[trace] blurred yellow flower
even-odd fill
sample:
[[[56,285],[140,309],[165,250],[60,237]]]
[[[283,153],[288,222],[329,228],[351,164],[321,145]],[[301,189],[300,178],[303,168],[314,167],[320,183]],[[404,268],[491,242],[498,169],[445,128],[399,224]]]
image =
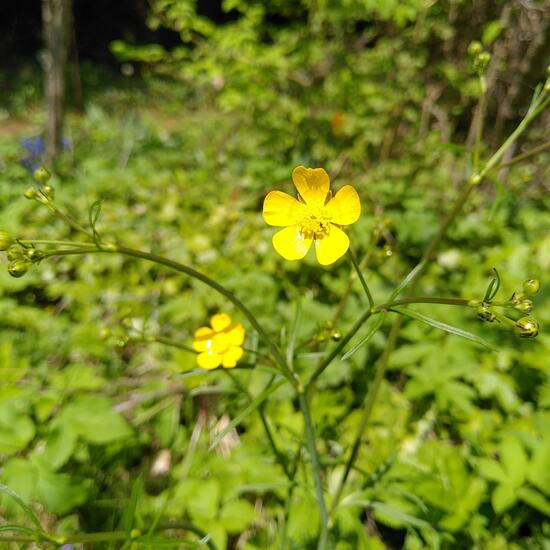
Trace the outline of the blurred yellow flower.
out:
[[[353,224],[358,220],[361,210],[360,200],[356,191],[351,185],[344,186],[332,197],[329,177],[325,169],[300,166],[294,169],[292,176],[293,182],[299,193],[298,199],[280,191],[271,191],[265,198],[263,208],[263,218],[267,224],[286,228],[273,235],[273,245],[277,252],[287,260],[297,260],[305,257],[313,241],[317,259],[321,265],[330,265],[346,253],[349,247],[349,239],[340,226]]]
[[[210,327],[204,326],[197,329],[194,334],[193,349],[199,353],[197,356],[197,363],[202,368],[210,370],[217,368],[221,365],[225,368],[234,368],[236,364],[243,354],[242,343],[243,345],[245,334],[245,330],[241,323],[233,323],[229,315],[222,312],[211,317],[210,322]]]

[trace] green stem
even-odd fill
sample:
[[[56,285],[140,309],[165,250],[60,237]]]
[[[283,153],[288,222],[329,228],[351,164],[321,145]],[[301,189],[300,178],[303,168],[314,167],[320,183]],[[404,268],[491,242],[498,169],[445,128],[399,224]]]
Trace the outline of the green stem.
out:
[[[93,249],[97,248],[96,243],[88,243],[71,241],[55,240],[29,239],[18,239],[18,242],[24,246],[27,245],[39,245],[62,246],[80,247],[84,248]]]
[[[363,313],[348,332],[346,335],[344,335],[338,344],[326,358],[319,364],[307,383],[306,387],[309,388],[337,356],[341,353],[343,349],[351,339],[369,318],[373,313],[372,309],[369,308]]]
[[[93,235],[87,230],[78,222],[71,217],[66,214],[62,211],[50,200],[46,198],[46,202],[43,202],[59,219],[66,223],[71,227],[76,230],[85,234],[91,239],[93,239]]]
[[[491,171],[494,172],[500,171],[502,169],[509,167],[530,157],[550,149],[550,140],[532,149],[514,157],[508,161],[497,165],[492,167]]]
[[[310,455],[311,469],[313,474],[316,494],[320,515],[321,527],[318,545],[318,550],[324,550],[327,548],[328,536],[328,516],[325,504],[321,478],[321,472],[316,445],[316,441],[308,399],[303,391],[298,393],[299,403],[300,408],[304,417],[304,426],[308,449]]]
[[[339,504],[343,489],[356,460],[360,449],[363,436],[371,416],[378,393],[385,375],[390,354],[396,342],[398,334],[401,324],[394,323],[390,332],[387,343],[382,356],[378,363],[374,378],[368,389],[362,417],[354,440],[351,453],[346,463],[345,469],[335,494],[330,508],[329,515],[333,514]]]
[[[368,299],[370,307],[374,307],[374,301],[372,295],[364,277],[361,271],[359,264],[355,255],[350,247],[348,251],[351,260],[354,268],[360,280],[362,286]]]
[[[487,88],[485,76],[480,74],[479,79],[481,89],[481,93],[476,112],[476,134],[473,155],[473,163],[474,171],[478,169],[481,148],[483,129]]]
[[[398,300],[387,302],[376,307],[374,311],[378,312],[387,310],[395,306],[416,303],[426,303],[461,306],[470,306],[472,300],[453,298],[431,297],[406,297]]]

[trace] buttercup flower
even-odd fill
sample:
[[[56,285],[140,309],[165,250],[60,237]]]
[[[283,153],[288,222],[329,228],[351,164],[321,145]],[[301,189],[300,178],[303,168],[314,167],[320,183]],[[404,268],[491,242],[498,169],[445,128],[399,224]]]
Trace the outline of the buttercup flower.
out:
[[[299,166],[292,173],[293,182],[299,193],[298,199],[280,191],[271,191],[265,198],[263,208],[263,218],[267,224],[285,228],[273,235],[273,245],[276,251],[287,260],[303,259],[314,242],[317,260],[323,265],[330,265],[346,253],[349,247],[349,239],[340,226],[353,224],[358,220],[361,210],[360,200],[356,191],[351,185],[344,186],[332,197],[329,177],[325,169]]]
[[[200,353],[197,356],[197,363],[202,368],[210,370],[217,368],[221,365],[225,368],[234,368],[236,364],[243,354],[242,345],[244,341],[245,331],[241,323],[233,323],[228,314],[220,313],[211,317],[210,322],[210,327],[205,326],[197,329],[194,334],[193,349]]]

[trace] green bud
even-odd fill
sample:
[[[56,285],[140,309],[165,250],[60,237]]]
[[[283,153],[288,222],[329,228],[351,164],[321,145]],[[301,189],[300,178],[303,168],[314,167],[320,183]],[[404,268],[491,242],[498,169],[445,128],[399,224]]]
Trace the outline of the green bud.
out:
[[[538,322],[534,319],[530,317],[522,317],[516,322],[516,326],[517,330],[519,336],[523,338],[535,338],[539,333],[539,326]]]
[[[13,244],[13,240],[8,233],[4,231],[0,231],[0,251],[5,251]]]
[[[340,331],[336,330],[334,330],[333,332],[332,330],[331,338],[332,340],[337,342],[341,340],[342,337],[342,333]]]
[[[42,251],[35,248],[31,248],[26,251],[26,257],[33,262],[37,262],[41,260],[45,257],[45,255]]]
[[[540,281],[537,279],[530,279],[523,282],[523,289],[526,294],[533,296],[537,294],[540,290]]]
[[[44,185],[45,185],[50,178],[50,174],[46,168],[42,166],[40,166],[40,167],[36,169],[33,175],[34,179],[38,182]]]
[[[485,321],[489,322],[493,322],[496,320],[496,316],[492,312],[487,304],[483,304],[478,307],[477,308],[477,314],[479,318]]]
[[[474,67],[476,71],[480,74],[484,73],[490,61],[491,57],[488,52],[482,52],[477,55],[474,61]]]
[[[468,49],[468,53],[470,56],[475,58],[477,56],[483,52],[483,48],[482,44],[478,41],[473,41],[469,44]]]
[[[533,308],[533,304],[531,300],[526,299],[521,301],[516,305],[515,304],[515,308],[522,312],[527,314],[531,312]]]
[[[10,275],[17,278],[21,277],[27,273],[30,264],[27,260],[23,259],[20,259],[12,261],[8,264],[8,271]]]
[[[43,195],[50,199],[53,199],[55,195],[55,191],[53,187],[49,185],[46,185],[42,187],[41,191]]]
[[[469,181],[471,185],[477,185],[481,183],[482,179],[480,175],[478,174],[473,174],[470,179]]]
[[[7,250],[7,258],[11,261],[24,258],[25,252],[24,248],[17,244],[12,244]]]
[[[35,188],[34,187],[30,187],[24,194],[25,198],[30,199],[36,199],[38,195],[38,194]]]

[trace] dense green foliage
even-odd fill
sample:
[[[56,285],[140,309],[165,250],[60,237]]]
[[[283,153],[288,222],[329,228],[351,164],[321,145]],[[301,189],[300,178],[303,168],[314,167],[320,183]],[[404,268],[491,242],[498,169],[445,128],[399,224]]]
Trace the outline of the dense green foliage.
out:
[[[299,344],[295,367],[299,373],[312,372],[321,353],[333,346],[330,330],[346,331],[368,304],[347,258],[326,269],[309,257],[300,263],[285,263],[270,246],[272,233],[259,215],[264,194],[275,188],[291,192],[290,174],[294,165],[325,166],[336,188],[351,182],[360,194],[364,214],[349,231],[355,254],[368,262],[365,274],[378,303],[384,301],[418,260],[471,171],[469,128],[480,89],[467,49],[472,39],[483,38],[486,49],[498,44],[502,24],[488,19],[465,31],[445,3],[361,1],[311,3],[234,1],[224,3],[233,20],[220,26],[196,14],[192,1],[156,0],[149,21],[181,30],[182,46],[171,51],[116,42],[112,50],[123,62],[140,63],[144,85],[141,91],[106,88],[87,104],[84,115],[71,114],[66,129],[71,142],[52,180],[59,201],[85,224],[91,204],[104,200],[97,230],[107,239],[161,254],[199,269],[236,292],[285,348],[295,337]],[[222,548],[314,548],[319,522],[309,469],[298,469],[292,489],[270,447],[257,411],[252,411],[219,441],[214,438],[264,390],[273,374],[270,367],[209,372],[197,371],[193,353],[138,339],[159,336],[190,346],[193,331],[219,309],[244,322],[226,301],[200,283],[151,264],[117,256],[97,255],[49,259],[18,280],[0,272],[0,481],[31,503],[45,525],[58,534],[138,528],[144,534],[158,523],[190,521]],[[392,548],[546,548],[550,540],[550,337],[543,331],[536,340],[520,340],[509,327],[481,322],[471,309],[429,304],[414,306],[414,310],[480,335],[498,349],[491,351],[413,320],[406,321],[330,534],[337,550]],[[535,299],[534,315],[543,327],[550,323],[548,152],[492,177],[476,188],[417,290],[417,294],[482,299],[495,266],[502,277],[499,297],[507,298],[529,278],[540,278],[543,290]],[[332,495],[360,419],[364,397],[387,340],[390,313],[379,334],[345,361],[337,360],[321,377],[312,404],[326,493]],[[77,237],[45,209],[22,197],[32,180],[21,162],[20,135],[0,136],[0,228],[25,239],[64,239]],[[290,464],[303,443],[303,423],[289,387],[282,385],[261,405],[283,454]],[[504,140],[493,126],[496,86],[490,89],[483,159]],[[0,516],[19,523],[28,521],[11,499],[3,496]],[[548,119],[536,123],[523,140],[526,150],[542,142]],[[247,348],[259,345],[247,324]],[[351,344],[369,331],[367,324]]]

